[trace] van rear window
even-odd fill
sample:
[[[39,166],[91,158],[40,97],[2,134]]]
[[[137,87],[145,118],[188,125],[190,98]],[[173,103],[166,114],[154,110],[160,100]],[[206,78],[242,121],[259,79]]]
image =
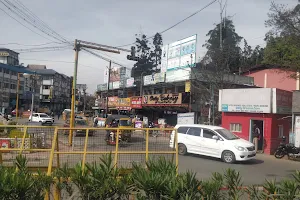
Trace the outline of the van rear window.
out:
[[[189,128],[190,127],[179,127],[178,129],[178,133],[185,134],[186,134],[186,133]]]

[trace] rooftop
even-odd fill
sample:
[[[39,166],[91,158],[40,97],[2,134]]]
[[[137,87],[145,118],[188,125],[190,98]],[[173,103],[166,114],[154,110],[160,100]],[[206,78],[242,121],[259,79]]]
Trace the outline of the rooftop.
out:
[[[1,63],[0,64],[0,68],[6,69],[17,72],[22,73],[30,73],[30,70],[29,70],[23,66],[14,66]]]
[[[11,52],[18,54],[20,53],[14,51],[10,49],[4,48],[0,48],[0,51],[4,51]]]

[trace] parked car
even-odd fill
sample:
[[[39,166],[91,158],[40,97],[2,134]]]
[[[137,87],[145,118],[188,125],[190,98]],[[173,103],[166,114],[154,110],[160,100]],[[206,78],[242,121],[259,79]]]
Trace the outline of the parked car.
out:
[[[182,125],[176,125],[174,129],[177,129],[178,135],[178,154],[183,155],[190,153],[208,156],[212,157],[221,158],[224,162],[229,163],[233,163],[236,161],[244,161],[252,159],[256,156],[255,146],[250,142],[240,138],[235,135],[228,130],[221,127],[215,126],[195,124],[186,124]],[[172,131],[170,139],[170,147],[174,148],[174,131]]]
[[[42,113],[33,113],[32,116],[32,121],[31,118],[31,114],[29,117],[29,122],[39,122],[43,124],[41,125],[47,124],[52,125],[54,122],[54,118],[47,115],[48,114]]]
[[[75,126],[73,127],[78,128],[94,128],[90,126],[89,126],[87,121],[83,119],[81,119],[75,118]],[[85,136],[86,134],[86,130],[84,129],[79,129],[74,131],[73,132],[74,136]],[[89,130],[88,136],[93,136],[95,132],[94,130]],[[68,120],[64,125],[64,127],[68,127],[70,126],[70,122]],[[70,132],[67,130],[65,130],[64,133],[67,134]]]

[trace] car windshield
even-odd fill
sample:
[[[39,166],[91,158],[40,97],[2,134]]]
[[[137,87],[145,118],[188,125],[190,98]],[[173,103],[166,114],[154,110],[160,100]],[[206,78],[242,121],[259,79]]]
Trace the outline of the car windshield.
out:
[[[122,126],[131,126],[131,122],[128,120],[120,120],[119,125]]]
[[[40,117],[43,118],[49,118],[49,116],[45,114],[40,114]]]
[[[216,129],[215,131],[218,133],[227,140],[232,140],[239,139],[239,137],[238,137],[229,131],[230,130],[224,129]]]
[[[87,125],[86,121],[85,121],[81,120],[83,121],[79,120],[81,121],[77,120],[74,122],[78,125]]]

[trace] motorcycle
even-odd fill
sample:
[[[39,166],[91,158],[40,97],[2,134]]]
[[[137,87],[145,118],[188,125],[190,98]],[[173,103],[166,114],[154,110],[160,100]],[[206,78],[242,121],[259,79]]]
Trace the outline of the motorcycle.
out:
[[[109,138],[107,139],[106,140],[107,145],[116,145],[116,137],[117,135],[115,131],[113,131],[109,134]],[[123,145],[123,144],[128,142],[126,138],[125,140],[122,136],[123,135],[119,135],[118,140],[118,142],[120,146]]]
[[[285,135],[282,139],[282,141],[278,147],[277,148],[274,154],[275,158],[280,159],[287,155],[289,159],[291,158],[295,159],[300,157],[300,148],[295,147],[293,144],[285,144]]]
[[[150,130],[149,133],[152,137],[157,137],[158,135],[158,131],[156,130]],[[154,123],[153,122],[149,122],[148,128],[156,128]]]

